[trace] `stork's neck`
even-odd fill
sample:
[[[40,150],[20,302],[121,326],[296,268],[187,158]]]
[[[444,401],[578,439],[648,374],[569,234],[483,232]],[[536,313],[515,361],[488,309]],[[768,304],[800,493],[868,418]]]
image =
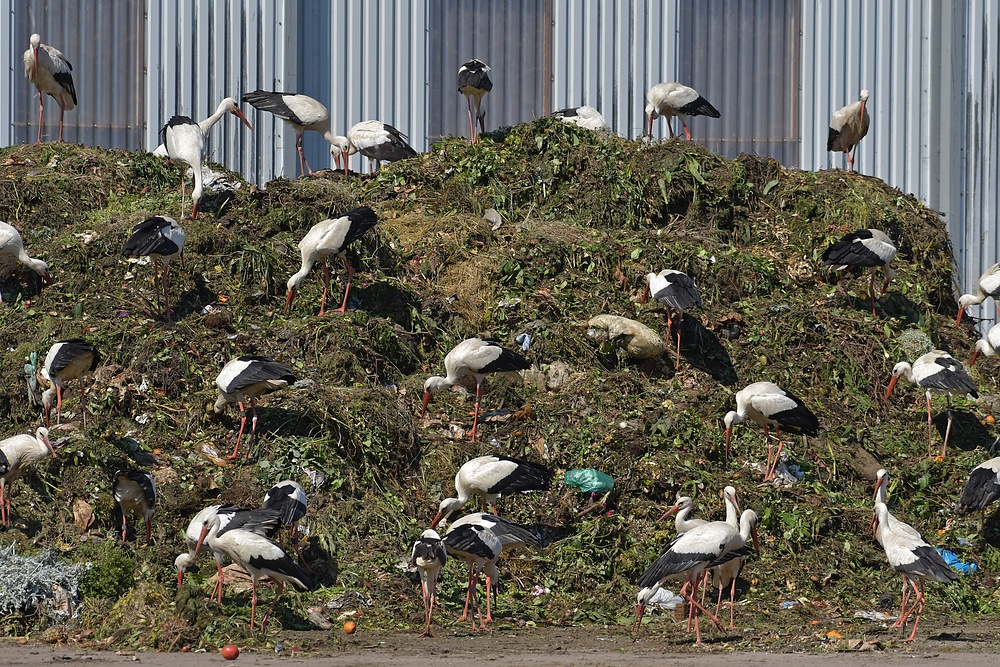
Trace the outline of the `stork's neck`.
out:
[[[300,270],[291,276],[287,282],[286,288],[289,292],[293,292],[297,290],[301,282],[311,270],[314,262],[315,261],[303,258]]]
[[[677,513],[675,520],[675,528],[677,533],[683,533],[694,526],[688,526],[688,518],[693,510],[693,505],[688,506],[683,508]]]
[[[199,126],[204,134],[207,136],[209,132],[214,126],[229,110],[228,106],[224,103],[221,103],[214,113],[199,123]]]
[[[740,519],[737,508],[730,498],[726,497],[725,499],[726,509],[726,523],[735,527],[741,527]]]

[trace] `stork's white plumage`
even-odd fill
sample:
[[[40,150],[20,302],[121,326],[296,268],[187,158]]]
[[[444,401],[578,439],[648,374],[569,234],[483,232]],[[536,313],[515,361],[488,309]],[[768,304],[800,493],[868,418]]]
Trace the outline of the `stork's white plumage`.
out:
[[[994,457],[982,463],[972,470],[959,500],[960,507],[965,511],[982,510],[1000,498],[1000,457]]]
[[[601,113],[593,107],[582,105],[584,106],[566,108],[554,111],[552,115],[556,116],[565,123],[577,125],[579,127],[598,132],[606,132],[610,131],[610,127]]]
[[[666,117],[669,134],[672,139],[675,135],[672,125],[672,119],[675,115],[680,118],[685,132],[686,139],[690,142],[691,136],[685,118],[689,116],[698,116],[703,115],[715,118],[721,117],[721,113],[694,89],[676,82],[657,84],[651,87],[647,93],[647,103],[645,110],[647,125],[647,136],[652,137],[652,127],[654,119],[660,116]]]
[[[38,461],[50,454],[55,458],[56,454],[49,440],[48,429],[44,427],[38,427],[34,436],[25,434],[11,437],[0,441],[0,525],[11,526],[10,491],[8,487]]]
[[[181,205],[180,219],[184,218],[185,177],[188,168],[192,168],[193,178],[191,219],[197,218],[198,205],[203,194],[203,184],[202,163],[204,152],[204,135],[199,125],[189,117],[175,114],[161,129],[160,137],[170,160],[180,163]]]
[[[904,642],[913,641],[925,602],[923,591],[925,579],[930,579],[943,583],[950,583],[959,579],[958,574],[947,565],[936,549],[920,537],[912,527],[903,524],[910,532],[903,533],[891,530],[888,523],[888,509],[884,503],[876,502],[872,524],[875,539],[882,545],[889,563],[903,577],[903,595],[900,615],[893,627],[904,627],[909,616],[915,612],[916,616],[911,634]],[[910,609],[906,608],[908,588],[908,582],[916,597],[916,601]]]
[[[641,300],[643,304],[651,295],[653,300],[667,308],[667,317],[668,331],[666,344],[668,345],[671,337],[672,319],[673,313],[677,312],[676,335],[677,344],[675,370],[679,369],[681,326],[684,311],[695,307],[702,308],[702,302],[698,288],[690,277],[681,271],[670,269],[665,269],[657,273],[650,272],[646,277],[646,287]]]
[[[127,514],[132,513],[140,515],[145,523],[147,547],[151,544],[151,520],[154,514],[157,494],[153,477],[147,472],[135,469],[117,470],[112,479],[112,494],[122,515],[122,527],[121,540],[125,543],[127,531]]]
[[[485,132],[485,113],[482,109],[482,101],[485,95],[493,89],[493,83],[489,75],[491,69],[482,60],[472,59],[461,66],[458,72],[458,90],[467,98],[471,142],[475,144],[478,139],[472,112],[472,104],[475,99],[476,111],[476,119],[479,123],[481,132]]]
[[[305,590],[311,587],[311,582],[307,574],[274,543],[258,534],[244,529],[235,529],[221,532],[221,518],[217,514],[207,518],[203,524],[195,550],[196,557],[203,543],[207,543],[210,549],[220,551],[250,574],[252,586],[252,602],[250,628],[254,628],[258,583],[261,577],[266,576],[277,583],[278,589],[275,597],[262,619],[260,627],[265,630],[269,616],[286,585],[291,584]]]
[[[81,410],[84,427],[86,423],[86,398],[82,380],[86,374],[95,370],[103,358],[93,345],[83,339],[75,338],[57,342],[51,346],[46,356],[42,370],[42,376],[50,382],[51,386],[43,392],[42,401],[45,414],[46,427],[50,426],[50,413],[52,409],[52,398],[56,397],[57,424],[61,422],[61,411],[63,387],[73,380],[79,380],[81,393]]]
[[[12,225],[0,220],[0,255],[8,255],[14,257],[23,264],[39,275],[46,284],[51,284],[52,280],[47,263],[41,260],[32,258],[28,255],[24,248],[22,239],[18,231]],[[0,293],[0,303],[2,303],[2,293]]]
[[[735,629],[734,616],[736,584],[745,562],[746,557],[749,553],[749,548],[745,545],[738,555],[734,553],[729,560],[712,568],[713,582],[718,590],[717,605],[715,612],[717,617],[721,608],[723,590],[729,587],[730,607],[730,629]],[[726,486],[723,491],[723,498],[726,509],[726,517],[725,522],[739,530],[740,512],[735,486]]]
[[[873,317],[875,313],[874,281],[876,272],[881,269],[884,279],[881,293],[885,294],[889,283],[895,276],[895,272],[890,265],[897,253],[896,247],[885,233],[877,229],[863,229],[845,235],[842,239],[825,250],[822,256],[824,265],[835,265],[839,271],[851,267],[867,268],[870,272],[869,291]]]
[[[945,456],[953,418],[951,403],[952,395],[970,395],[974,398],[978,398],[975,382],[961,363],[946,352],[934,349],[918,358],[912,365],[906,361],[897,363],[893,369],[891,379],[885,395],[887,401],[900,376],[926,390],[927,424],[929,452],[932,446],[932,431],[931,398],[933,394],[946,395],[948,403],[948,418],[944,441],[940,456]]]
[[[342,260],[348,272],[348,279],[344,295],[342,306],[333,312],[346,313],[346,305],[354,270],[344,253],[349,245],[359,238],[377,223],[377,216],[370,207],[359,207],[335,219],[328,219],[315,224],[299,243],[302,260],[300,270],[291,276],[287,282],[285,314],[287,315],[295,294],[302,281],[311,270],[316,261],[322,261],[324,273],[324,288],[319,315],[325,315],[325,304],[330,282],[328,258],[335,255]]]
[[[658,523],[663,521],[671,515],[676,513],[675,522],[675,529],[678,534],[682,534],[692,529],[710,523],[706,520],[696,518],[690,519],[688,518],[693,510],[694,502],[692,498],[687,496],[677,496],[673,505],[658,519]]]
[[[256,399],[260,396],[283,388],[297,381],[290,367],[267,357],[246,355],[230,360],[222,370],[216,379],[219,395],[214,405],[214,414],[220,414],[227,403],[237,403],[241,412],[241,422],[236,444],[232,453],[226,458],[230,460],[237,458],[240,443],[246,422],[246,406],[252,410],[252,434],[255,434],[258,417],[256,407]],[[251,455],[249,445],[245,456]]]
[[[969,293],[961,295],[958,301],[958,314],[956,320],[956,328],[960,325],[966,306],[982,304],[986,299],[992,297],[997,305],[998,317],[1000,319],[1000,302],[998,298],[1000,294],[1000,263],[994,263],[980,277],[976,287],[976,294]]]
[[[474,421],[470,439],[475,440],[482,389],[482,382],[486,375],[496,373],[518,373],[531,367],[530,362],[519,354],[502,347],[498,340],[471,338],[462,341],[447,354],[444,361],[447,376],[431,376],[425,381],[421,417],[426,413],[426,409],[432,393],[448,388],[467,377],[474,377],[476,382]]]
[[[220,103],[215,112],[198,123],[198,125],[202,133],[203,141],[207,141],[211,129],[228,113],[235,115],[246,125],[246,127],[252,130],[252,127],[247,119],[240,109],[235,99],[231,97],[226,97]],[[165,144],[161,142],[152,152],[154,156],[161,157],[169,157]]]
[[[303,132],[314,131],[320,134],[333,147],[332,153],[338,170],[343,159],[345,163],[350,146],[346,136],[336,135],[330,130],[329,112],[325,105],[315,99],[303,94],[258,90],[243,95],[242,101],[251,105],[261,111],[273,114],[293,127],[297,134],[296,145],[299,156],[300,174],[314,173],[305,158],[302,147]]]
[[[298,522],[307,514],[307,496],[302,486],[293,480],[283,480],[271,487],[265,495],[262,505],[262,509],[275,511],[279,513],[282,525],[288,528],[289,536],[300,561],[307,572],[312,574],[311,568],[307,565],[303,556],[298,542],[299,528]]]
[[[154,216],[135,225],[130,236],[123,246],[122,255],[135,258],[149,256],[152,264],[161,266],[161,280],[164,298],[164,310],[167,321],[171,321],[168,291],[169,282],[168,278],[169,264],[173,257],[182,253],[187,234],[174,218],[167,216]]]
[[[545,467],[525,460],[499,455],[488,455],[469,460],[461,466],[455,477],[456,497],[447,498],[442,501],[438,512],[429,527],[434,528],[439,522],[448,518],[451,514],[464,506],[472,496],[478,496],[483,500],[484,508],[491,507],[496,514],[496,500],[499,495],[548,489],[552,482],[553,472]]]
[[[78,101],[72,74],[72,65],[58,49],[42,43],[38,34],[32,34],[29,41],[30,46],[23,56],[25,77],[38,89],[39,111],[37,144],[41,142],[43,103],[44,93],[52,96],[60,106],[59,141],[63,141],[63,122],[65,110],[73,110]]]
[[[989,329],[984,337],[977,341],[973,355],[970,361],[970,367],[975,363],[980,353],[987,357],[995,356],[1000,349],[1000,324],[996,324]]]
[[[882,503],[887,505],[887,494],[889,483],[889,473],[884,469],[879,469],[876,474],[876,485],[873,495],[873,503]],[[887,511],[887,524],[890,530],[902,534],[906,536],[919,538],[919,533],[909,525],[897,519],[892,513]]]
[[[394,127],[390,125],[377,120],[367,120],[355,124],[348,130],[347,137],[349,143],[348,156],[359,152],[380,166],[383,161],[393,162],[417,156],[417,152],[409,145],[407,136]],[[345,157],[344,167],[345,174],[348,173],[348,165]]]
[[[736,411],[731,411],[726,414],[724,420],[726,431],[726,455],[729,459],[729,446],[733,426],[749,419],[764,429],[768,447],[768,463],[764,481],[771,480],[778,462],[783,445],[780,435],[781,431],[789,432],[812,436],[818,435],[819,423],[816,417],[797,396],[772,382],[763,381],[750,384],[736,394]],[[772,448],[769,431],[772,427],[778,440],[777,451],[772,454]]]
[[[487,513],[474,513],[463,517],[451,524],[443,539],[448,554],[470,565],[468,592],[464,611],[459,620],[467,620],[470,602],[475,598],[479,572],[485,573],[486,581],[487,614],[484,620],[476,602],[476,610],[479,617],[479,629],[486,629],[486,622],[492,621],[491,610],[492,585],[497,573],[495,564],[504,548],[539,547],[540,543],[536,534],[528,528],[514,522]]]
[[[638,629],[647,602],[659,588],[671,580],[685,582],[679,593],[692,605],[697,646],[701,644],[699,612],[707,615],[722,630],[721,624],[716,616],[707,611],[692,594],[706,569],[725,563],[729,554],[736,554],[752,538],[756,549],[757,542],[756,533],[757,516],[752,510],[745,510],[741,516],[738,529],[725,522],[716,521],[691,529],[672,540],[662,555],[653,562],[641,576],[638,583],[641,588],[632,630]]]
[[[281,518],[277,511],[252,509],[229,506],[213,505],[200,510],[189,523],[185,533],[185,540],[188,551],[178,555],[175,560],[175,566],[178,572],[178,587],[182,586],[184,573],[195,563],[197,555],[195,551],[203,526],[217,515],[220,519],[219,534],[236,529],[248,530],[264,537],[270,538],[276,535],[281,525]],[[217,566],[216,584],[209,599],[216,599],[221,604],[224,579],[222,564],[225,554],[206,544],[212,552]]]
[[[421,636],[431,637],[431,623],[433,607],[436,599],[437,581],[439,573],[447,561],[447,551],[439,534],[434,529],[426,529],[412,547],[410,566],[418,569],[421,580],[422,595],[424,604],[425,630]]]
[[[843,107],[834,113],[830,122],[827,145],[827,151],[843,151],[846,156],[849,171],[853,171],[853,167],[858,144],[867,135],[870,124],[870,118],[866,107],[869,96],[869,90],[862,90],[858,101]]]

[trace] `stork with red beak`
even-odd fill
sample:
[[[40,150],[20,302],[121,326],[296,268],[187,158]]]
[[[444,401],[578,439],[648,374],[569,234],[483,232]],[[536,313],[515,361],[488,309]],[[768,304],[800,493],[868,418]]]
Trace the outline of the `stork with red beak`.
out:
[[[63,141],[63,122],[65,110],[73,110],[78,101],[72,74],[72,65],[57,48],[41,43],[39,34],[32,34],[29,40],[30,48],[24,52],[23,59],[25,76],[38,90],[39,107],[37,144],[41,143],[41,138],[44,94],[48,94],[54,98],[60,106],[59,141]]]
[[[870,92],[866,89],[861,91],[859,100],[842,108],[835,112],[830,122],[827,145],[827,151],[845,152],[848,165],[848,171],[853,171],[857,148],[860,141],[865,137],[869,130],[870,120],[866,107]]]

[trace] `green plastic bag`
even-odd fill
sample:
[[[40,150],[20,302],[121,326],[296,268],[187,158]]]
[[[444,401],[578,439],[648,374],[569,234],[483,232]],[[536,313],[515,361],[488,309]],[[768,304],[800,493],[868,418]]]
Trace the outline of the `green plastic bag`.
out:
[[[570,486],[577,488],[585,493],[598,494],[603,494],[608,492],[614,488],[614,481],[612,477],[595,469],[589,468],[580,470],[570,470],[565,473],[565,483]]]

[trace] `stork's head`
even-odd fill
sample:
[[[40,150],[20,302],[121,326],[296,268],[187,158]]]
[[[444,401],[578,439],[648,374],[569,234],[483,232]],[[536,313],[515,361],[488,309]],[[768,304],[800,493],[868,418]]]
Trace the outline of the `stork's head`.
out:
[[[44,445],[53,457],[57,457],[56,451],[51,443],[49,436],[49,430],[45,427],[39,427],[36,431],[36,439],[39,443]]]
[[[654,120],[660,116],[655,106],[651,103],[648,103],[645,108],[647,130],[646,135],[650,138],[652,138],[652,125]]]
[[[675,500],[674,505],[669,508],[666,512],[659,517],[658,522],[661,522],[670,516],[683,510],[690,508],[693,503],[693,499],[687,496],[678,496]]]
[[[738,514],[740,511],[740,506],[737,497],[737,492],[734,486],[727,486],[724,488],[723,495],[724,501],[731,503]]]
[[[228,97],[223,100],[222,105],[224,105],[227,112],[236,116],[243,122],[246,127],[252,131],[253,129],[248,120],[240,109],[235,99],[230,97]]]
[[[987,339],[981,339],[976,342],[975,351],[970,362],[970,366],[974,365],[981,351],[986,357],[994,356],[996,352]]]
[[[424,382],[424,393],[422,405],[421,417],[425,416],[427,406],[432,394],[442,389],[447,388],[450,384],[445,377],[438,376],[431,376]]]
[[[335,163],[337,171],[343,166],[345,170],[345,175],[347,172],[347,159],[351,151],[351,144],[346,136],[330,134],[326,137],[331,146],[331,154]]]
[[[730,411],[725,415],[724,420],[726,439],[726,456],[728,461],[729,456],[730,444],[732,429],[734,425],[742,422],[744,418],[737,411]]]
[[[876,485],[873,494],[873,501],[880,502],[885,502],[885,493],[888,482],[888,472],[884,469],[878,469],[876,476]]]
[[[30,45],[33,52],[35,66],[37,69],[38,53],[38,49],[41,43],[40,41],[40,37],[37,33],[30,35]]]
[[[174,562],[178,574],[177,583],[179,589],[183,583],[183,578],[186,571],[194,565],[195,557],[190,553],[185,552],[178,555]]]
[[[453,497],[444,499],[439,506],[439,510],[430,524],[429,528],[434,529],[442,520],[446,520],[453,512],[462,508],[466,503],[458,498]]]
[[[892,376],[885,395],[885,399],[887,401],[900,377],[907,373],[907,371],[911,370],[911,365],[907,362],[903,361],[896,364],[893,369]]]

